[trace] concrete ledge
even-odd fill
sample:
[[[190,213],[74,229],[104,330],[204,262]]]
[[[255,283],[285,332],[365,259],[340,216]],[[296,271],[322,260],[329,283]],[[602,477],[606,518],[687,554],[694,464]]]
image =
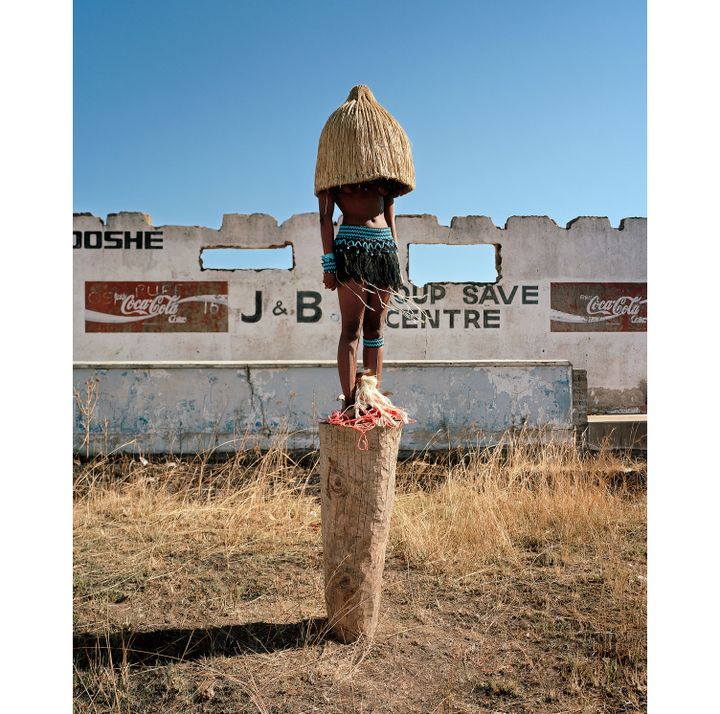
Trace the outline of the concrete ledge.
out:
[[[112,450],[134,453],[192,453],[209,450],[228,452],[254,447],[269,448],[280,440],[290,452],[319,447],[319,423],[341,405],[337,398],[340,391],[335,361],[287,361],[264,362],[117,362],[75,363],[74,368],[74,446],[76,453],[105,453]],[[564,360],[481,360],[439,361],[389,360],[384,362],[382,385],[396,405],[405,409],[416,422],[403,427],[402,452],[498,444],[507,429],[527,429],[528,439],[572,441],[575,435],[572,364]]]
[[[74,369],[112,369],[123,368],[127,369],[186,368],[195,367],[225,369],[235,369],[247,366],[254,368],[299,367],[336,367],[336,360],[249,360],[238,361],[226,360],[221,361],[203,360],[188,361],[180,360],[177,361],[95,361],[73,362]],[[383,368],[396,366],[401,367],[414,367],[497,366],[519,367],[536,366],[567,366],[571,363],[566,360],[405,360],[389,360],[383,360]]]
[[[611,448],[647,451],[647,414],[629,414],[625,415],[611,414],[609,415],[587,415],[587,422],[586,443],[588,448],[595,450],[599,449],[602,441],[607,438]]]

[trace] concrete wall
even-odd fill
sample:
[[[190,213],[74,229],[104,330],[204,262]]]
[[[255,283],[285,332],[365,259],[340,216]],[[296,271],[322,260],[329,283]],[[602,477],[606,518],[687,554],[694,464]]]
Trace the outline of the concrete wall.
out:
[[[501,229],[484,216],[455,217],[448,228],[431,215],[399,215],[397,221],[401,269],[413,296],[432,317],[422,326],[403,320],[391,309],[386,326],[386,359],[423,360],[567,360],[588,375],[588,413],[646,412],[646,218],[625,218],[615,230],[605,217],[577,217],[563,229],[547,216],[512,216]],[[197,226],[152,226],[150,217],[141,213],[117,213],[104,220],[86,213],[74,216],[74,274],[75,360],[82,362],[117,360],[335,360],[339,325],[338,293],[323,288],[319,256],[322,251],[317,213],[296,214],[280,225],[271,215],[226,214],[219,230]],[[497,283],[437,283],[417,289],[407,280],[409,243],[496,244],[500,276]],[[202,270],[200,250],[209,247],[280,247],[293,245],[294,267],[289,270]]]
[[[113,450],[135,453],[193,453],[210,449],[225,452],[256,446],[267,448],[275,443],[291,450],[319,449],[318,422],[339,406],[336,365],[333,361],[299,361],[195,363],[178,362],[75,364],[74,447],[78,453],[107,453]],[[394,403],[406,409],[415,422],[402,427],[401,452],[498,444],[507,428],[524,428],[526,440],[570,442],[575,438],[574,426],[583,423],[582,395],[575,395],[572,365],[565,361],[439,361],[405,362],[388,359],[383,368],[384,381],[393,386],[398,396]]]

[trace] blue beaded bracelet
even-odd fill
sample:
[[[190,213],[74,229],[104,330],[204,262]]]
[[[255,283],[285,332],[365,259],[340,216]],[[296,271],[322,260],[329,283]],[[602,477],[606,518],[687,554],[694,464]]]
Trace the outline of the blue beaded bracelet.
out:
[[[330,252],[322,255],[321,260],[323,268],[323,272],[334,273],[336,272],[336,267],[335,256],[334,252]]]

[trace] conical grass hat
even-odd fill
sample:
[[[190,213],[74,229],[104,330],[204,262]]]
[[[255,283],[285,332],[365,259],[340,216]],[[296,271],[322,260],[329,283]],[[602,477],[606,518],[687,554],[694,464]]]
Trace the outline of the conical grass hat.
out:
[[[344,103],[330,115],[320,135],[315,173],[315,196],[322,190],[345,184],[352,184],[384,179],[394,183],[395,195],[403,195],[413,190],[415,186],[414,167],[409,139],[397,120],[377,102],[368,86],[360,84],[353,87]]]

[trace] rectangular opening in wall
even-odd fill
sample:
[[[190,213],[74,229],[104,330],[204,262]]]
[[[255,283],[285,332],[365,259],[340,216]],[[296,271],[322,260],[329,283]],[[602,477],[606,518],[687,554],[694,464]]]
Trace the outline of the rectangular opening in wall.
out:
[[[409,244],[409,278],[414,285],[419,286],[429,283],[494,283],[498,278],[496,259],[497,246],[492,244],[453,245],[444,244]]]
[[[277,248],[265,248],[261,249],[228,247],[208,248],[200,249],[200,262],[202,270],[224,270],[293,269],[293,259],[292,244]]]

